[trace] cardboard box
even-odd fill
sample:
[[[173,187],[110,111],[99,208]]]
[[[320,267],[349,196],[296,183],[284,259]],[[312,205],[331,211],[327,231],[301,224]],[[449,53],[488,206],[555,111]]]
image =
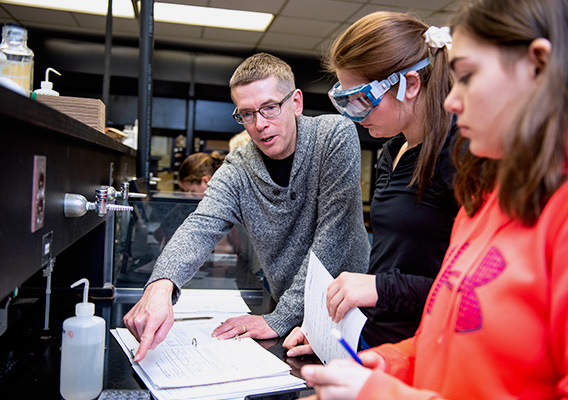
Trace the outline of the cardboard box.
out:
[[[97,130],[104,134],[106,122],[105,113],[106,112],[104,103],[99,99],[83,98],[63,96],[51,96],[36,94],[36,100],[72,117]]]

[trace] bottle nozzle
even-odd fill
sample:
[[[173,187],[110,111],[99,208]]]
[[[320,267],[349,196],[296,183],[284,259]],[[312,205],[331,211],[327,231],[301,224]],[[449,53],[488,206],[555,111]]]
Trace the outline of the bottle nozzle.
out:
[[[88,301],[89,282],[88,279],[84,278],[82,278],[71,285],[71,288],[73,288],[83,283],[85,284],[83,292],[83,303],[87,303]]]
[[[46,69],[45,76],[45,81],[49,82],[49,76],[48,76],[50,71],[54,72],[55,73],[60,76],[61,76],[61,73],[60,73],[54,69],[50,67]]]
[[[40,87],[45,91],[52,91],[53,87],[53,83],[49,81],[49,72],[51,71],[61,76],[61,74],[53,68],[50,67],[46,69],[45,76],[45,80],[40,82]],[[39,94],[45,94],[58,95],[58,93],[54,91],[52,92],[44,92]]]
[[[85,284],[83,292],[83,303],[76,303],[76,316],[93,316],[95,308],[93,303],[89,303],[88,300],[89,282],[87,278],[83,278],[78,281],[72,284],[71,287],[73,288],[83,283]]]

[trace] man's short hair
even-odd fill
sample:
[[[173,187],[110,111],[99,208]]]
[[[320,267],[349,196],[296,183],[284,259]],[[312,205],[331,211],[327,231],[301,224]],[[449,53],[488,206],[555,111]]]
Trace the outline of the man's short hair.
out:
[[[286,92],[295,89],[295,82],[294,75],[289,65],[279,58],[267,53],[258,53],[246,59],[237,67],[230,80],[229,85],[231,89],[273,76],[277,78],[279,82],[279,88],[282,92]]]

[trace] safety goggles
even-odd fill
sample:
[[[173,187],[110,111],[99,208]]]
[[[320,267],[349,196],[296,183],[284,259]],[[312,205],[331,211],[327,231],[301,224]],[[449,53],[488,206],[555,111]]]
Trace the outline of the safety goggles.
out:
[[[378,105],[386,93],[391,87],[400,82],[396,98],[400,101],[403,101],[406,88],[406,81],[405,74],[410,71],[417,71],[422,69],[429,65],[429,59],[425,58],[416,64],[410,67],[394,73],[389,76],[385,79],[380,81],[376,80],[369,83],[352,88],[342,89],[338,81],[328,93],[328,94],[334,106],[340,113],[356,122],[360,122],[369,115],[373,108]]]

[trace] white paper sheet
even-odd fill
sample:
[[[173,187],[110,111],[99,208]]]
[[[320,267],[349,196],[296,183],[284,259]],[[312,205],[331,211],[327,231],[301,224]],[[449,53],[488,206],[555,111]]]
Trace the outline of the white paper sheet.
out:
[[[209,384],[233,381],[277,375],[288,375],[291,367],[279,359],[250,338],[241,339],[219,340],[210,336],[213,329],[217,326],[217,322],[184,323],[180,325],[176,322],[168,334],[166,340],[153,350],[149,350],[145,358],[138,363],[152,382],[153,386],[160,388],[169,388]],[[127,347],[134,352],[139,344],[126,328],[118,328],[118,334]]]
[[[162,389],[155,387],[149,377],[138,364],[133,362],[133,343],[130,342],[129,334],[125,335],[122,328],[110,330],[132,364],[133,368],[152,393],[155,399],[160,400],[175,400],[198,399],[221,400],[237,399],[242,400],[246,395],[254,393],[262,393],[287,389],[306,387],[304,380],[288,374],[231,382],[178,388]],[[122,338],[126,338],[126,342]]]
[[[251,311],[238,290],[182,289],[179,300],[173,307],[174,317],[182,317],[194,315],[213,315],[216,313],[222,313],[226,314],[233,313],[240,315],[250,313]]]
[[[315,254],[311,252],[306,280],[304,301],[305,307],[303,324],[301,328],[304,334],[308,339],[312,348],[322,363],[326,364],[333,359],[350,357],[349,353],[342,346],[331,334],[331,329],[335,328],[340,332],[347,343],[356,351],[361,331],[367,319],[358,308],[354,308],[347,312],[343,319],[338,323],[334,323],[328,313],[326,305],[326,294],[328,286],[333,282],[333,278]]]

